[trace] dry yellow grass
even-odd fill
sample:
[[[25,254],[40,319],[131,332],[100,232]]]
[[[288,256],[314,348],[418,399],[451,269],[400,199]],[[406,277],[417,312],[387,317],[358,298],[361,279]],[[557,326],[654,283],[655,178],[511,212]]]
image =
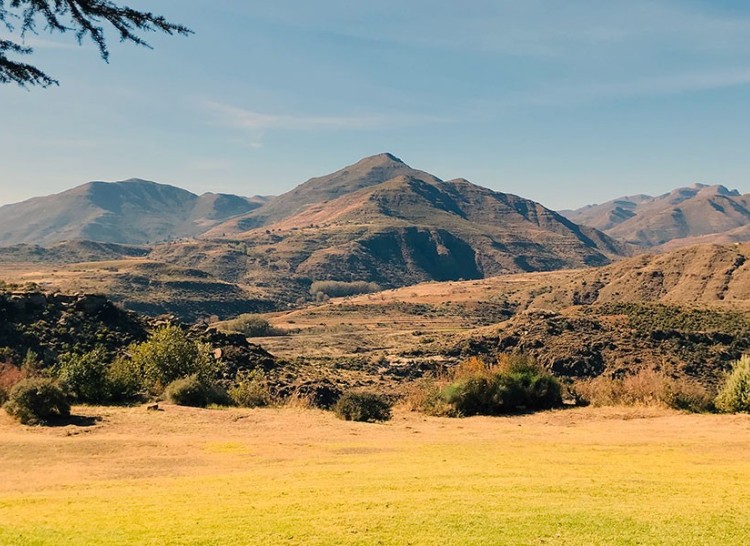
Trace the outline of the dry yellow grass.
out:
[[[580,409],[509,418],[438,419],[398,411],[391,423],[376,425],[343,422],[324,412],[287,409],[243,410],[200,410],[167,406],[164,412],[148,413],[142,408],[76,408],[78,413],[103,417],[93,427],[24,428],[0,416],[0,545],[169,544],[746,544],[750,531],[750,416],[685,415],[653,409]]]

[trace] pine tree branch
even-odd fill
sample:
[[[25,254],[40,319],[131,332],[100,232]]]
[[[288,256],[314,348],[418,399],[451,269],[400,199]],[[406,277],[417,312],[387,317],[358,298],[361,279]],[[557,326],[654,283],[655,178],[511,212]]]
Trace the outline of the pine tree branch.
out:
[[[170,35],[188,35],[194,33],[188,27],[169,22],[163,16],[136,10],[126,6],[119,6],[108,0],[0,0],[0,21],[9,32],[18,32],[22,38],[28,33],[38,34],[38,24],[42,25],[45,32],[74,33],[80,45],[87,38],[95,43],[103,60],[109,62],[109,53],[103,25],[108,24],[118,32],[120,41],[152,48],[139,34],[147,32],[160,32]],[[7,40],[0,39],[0,83],[16,83],[22,86],[35,85],[46,87],[59,83],[36,67],[9,59],[7,53],[26,55],[34,53],[32,49]]]

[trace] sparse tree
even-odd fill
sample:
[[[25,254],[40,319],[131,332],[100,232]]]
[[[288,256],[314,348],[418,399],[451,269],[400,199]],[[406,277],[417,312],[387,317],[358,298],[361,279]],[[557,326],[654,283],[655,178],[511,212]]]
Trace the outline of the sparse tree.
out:
[[[96,44],[103,60],[108,63],[109,54],[103,25],[110,24],[119,35],[119,40],[151,48],[141,35],[145,32],[163,32],[170,35],[176,34],[185,35],[192,33],[187,27],[167,21],[163,16],[118,5],[108,0],[0,0],[0,28],[4,27],[15,39],[7,39],[0,34],[0,83],[16,83],[22,87],[35,86],[47,87],[59,84],[56,80],[34,65],[10,59],[14,55],[30,55],[34,50],[23,43],[23,38],[29,34],[37,34],[41,31],[51,33],[62,33],[73,32],[80,45],[86,37]]]

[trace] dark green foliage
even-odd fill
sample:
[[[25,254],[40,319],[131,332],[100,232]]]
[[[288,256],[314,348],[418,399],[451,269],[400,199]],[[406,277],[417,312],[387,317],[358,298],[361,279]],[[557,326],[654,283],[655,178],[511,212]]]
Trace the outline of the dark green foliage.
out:
[[[1,406],[7,402],[8,398],[8,394],[6,390],[4,388],[0,387],[0,406]]]
[[[46,424],[55,419],[70,416],[70,396],[55,380],[48,378],[32,378],[21,381],[12,388],[4,407],[7,412],[24,424]]]
[[[562,389],[558,380],[549,374],[530,364],[519,363],[504,370],[496,370],[461,378],[445,387],[440,394],[452,410],[452,414],[461,416],[482,415],[498,415],[518,412],[551,409],[562,405]]]
[[[108,401],[110,397],[108,381],[108,363],[109,357],[107,352],[102,346],[83,354],[67,354],[62,356],[56,368],[57,376],[70,390],[79,402],[88,403],[102,403]]]
[[[224,405],[232,405],[232,401],[225,391],[217,385],[208,381],[196,374],[179,379],[169,384],[165,391],[166,398],[173,403],[178,405],[194,407],[205,407],[211,404]]]
[[[128,403],[140,401],[146,398],[146,390],[141,372],[131,360],[123,357],[117,357],[107,370],[106,380],[109,393],[110,401],[116,403]]]
[[[335,414],[340,418],[346,420],[365,422],[388,421],[391,417],[391,405],[385,397],[374,393],[360,392],[347,392],[340,397],[334,408]]]
[[[750,356],[744,354],[741,359],[733,364],[732,371],[725,381],[716,399],[716,407],[722,411],[729,412],[741,412],[750,413]]]

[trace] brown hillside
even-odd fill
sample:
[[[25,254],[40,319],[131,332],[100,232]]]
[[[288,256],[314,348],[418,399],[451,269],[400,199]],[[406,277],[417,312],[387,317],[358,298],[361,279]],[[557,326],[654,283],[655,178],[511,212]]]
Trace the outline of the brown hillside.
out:
[[[248,248],[248,256],[257,264],[311,279],[368,280],[391,286],[399,286],[429,280],[446,280],[476,278],[499,274],[606,264],[612,255],[623,252],[622,247],[596,230],[579,227],[556,213],[532,201],[480,187],[465,180],[441,181],[434,177],[398,176],[379,184],[363,188],[330,201],[309,205],[301,212],[278,222],[238,235]]]
[[[657,197],[639,196],[621,198],[599,205],[589,206],[573,211],[566,211],[565,215],[574,222],[594,227],[617,239],[640,246],[653,247],[674,241],[707,242],[696,238],[713,234],[717,235],[739,229],[735,240],[748,240],[741,237],[750,232],[741,229],[750,223],[750,195],[741,195],[735,190],[729,190],[721,185],[710,186],[695,184]],[[715,242],[725,242],[721,238]]]
[[[412,168],[390,153],[383,153],[362,159],[354,164],[327,175],[310,179],[286,193],[271,199],[260,209],[234,219],[219,226],[209,232],[206,237],[220,237],[231,236],[259,226],[271,224],[294,215],[304,210],[307,205],[326,202],[367,187],[374,186],[399,176],[412,176],[426,180],[437,181],[435,177],[427,173]]]

